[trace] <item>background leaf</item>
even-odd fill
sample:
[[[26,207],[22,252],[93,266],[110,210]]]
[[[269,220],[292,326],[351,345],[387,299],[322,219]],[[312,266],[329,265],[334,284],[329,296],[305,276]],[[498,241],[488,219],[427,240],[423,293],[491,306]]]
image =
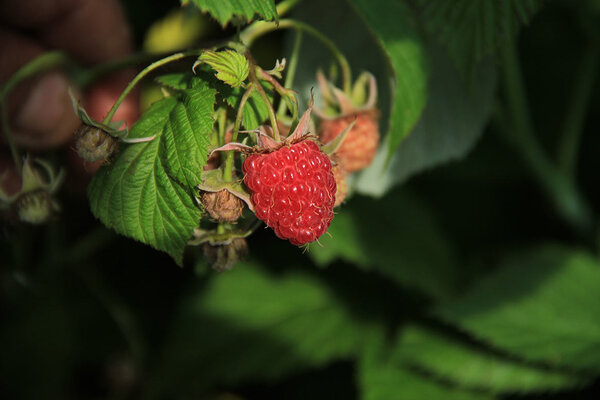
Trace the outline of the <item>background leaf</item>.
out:
[[[319,265],[324,266],[338,259],[342,259],[364,269],[373,269],[403,285],[417,288],[435,297],[449,296],[456,287],[459,277],[455,254],[426,206],[416,198],[406,192],[396,191],[377,201],[358,196],[351,199],[348,204],[342,206],[341,211],[333,220],[327,234],[319,239],[320,245],[312,245],[308,254]],[[395,233],[389,234],[392,226]]]
[[[426,51],[418,34],[411,10],[402,1],[376,0],[351,0],[354,6],[380,44],[382,50],[387,56],[393,78],[391,82],[392,88],[392,95],[391,110],[387,143],[390,158],[397,147],[411,130],[419,118],[425,106],[427,95],[427,80],[428,72]]]
[[[471,0],[461,0],[450,2],[442,0],[416,0],[417,5],[420,6],[421,16],[425,27],[436,36],[448,49],[451,56],[461,72],[471,73],[477,64],[484,56],[493,54],[495,49],[505,40],[514,36],[522,24],[526,24],[541,7],[543,0],[508,0],[500,2]]]
[[[526,359],[552,365],[600,371],[600,265],[596,259],[585,253],[554,246],[547,246],[508,260],[503,266],[473,287],[459,301],[439,307],[437,315],[499,348]]]
[[[392,356],[396,362],[413,367],[442,379],[468,388],[497,393],[502,392],[533,392],[563,390],[579,386],[586,382],[585,377],[535,367],[507,358],[455,339],[415,326],[404,327]]]
[[[257,128],[265,122],[268,117],[268,109],[257,90],[252,92],[244,108],[242,123],[246,130],[252,130]],[[239,88],[235,88],[230,91],[225,91],[222,93],[230,107],[236,110],[245,91]],[[272,101],[273,97],[273,93],[271,90],[265,89],[266,94]]]
[[[484,394],[472,393],[455,388],[449,385],[445,385],[394,364],[389,356],[382,334],[372,334],[359,361],[358,370],[358,377],[361,396],[361,400],[378,400],[401,399],[411,400],[432,399],[459,400],[491,400],[492,398]]]
[[[268,21],[273,20],[278,20],[278,16],[274,0],[181,0],[182,4],[192,3],[204,12],[208,12],[223,26],[225,26],[236,17],[242,18],[248,23],[253,20],[256,14],[260,18]]]
[[[201,180],[202,167],[205,163],[209,144],[208,135],[212,130],[212,115],[216,92],[209,88],[185,91],[181,96],[166,98],[153,104],[133,127],[130,133],[131,138],[157,136],[153,141],[125,146],[112,163],[100,169],[95,175],[89,187],[90,206],[95,216],[108,226],[120,233],[148,244],[171,255],[180,264],[184,248],[200,218],[200,211],[193,201],[193,189]]]
[[[306,275],[294,272],[278,276],[271,276],[260,270],[256,264],[240,264],[235,269],[217,277],[202,291],[196,291],[189,296],[178,314],[167,346],[159,375],[165,379],[162,384],[170,394],[184,382],[193,382],[193,386],[198,389],[215,382],[233,384],[253,380],[270,381],[302,368],[320,366],[332,360],[348,357],[354,353],[361,334],[361,328],[340,303],[320,282]],[[163,375],[177,371],[175,376]]]
[[[395,185],[403,183],[413,175],[443,163],[464,157],[474,146],[480,137],[491,114],[496,84],[496,72],[493,64],[488,60],[477,65],[471,85],[465,83],[443,49],[433,44],[428,47],[431,64],[431,71],[427,97],[428,103],[422,117],[408,137],[403,141],[387,165],[388,153],[384,148],[380,150],[371,166],[360,174],[355,186],[360,193],[378,196],[382,195]]]
[[[161,75],[154,79],[163,86],[172,89],[181,91],[192,88],[192,83],[196,78],[193,74],[189,73],[173,73],[169,74]]]

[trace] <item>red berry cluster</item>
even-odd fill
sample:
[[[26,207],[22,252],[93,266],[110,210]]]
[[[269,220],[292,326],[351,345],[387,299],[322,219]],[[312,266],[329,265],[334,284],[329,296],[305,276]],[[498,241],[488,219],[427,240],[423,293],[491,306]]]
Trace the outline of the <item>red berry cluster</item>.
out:
[[[274,230],[278,237],[289,240],[293,245],[300,245],[314,241],[326,232],[332,220],[336,189],[335,179],[332,172],[332,164],[328,156],[322,152],[317,144],[311,140],[303,140],[291,145],[285,145],[274,151],[266,153],[256,153],[247,157],[243,164],[244,182],[249,189],[256,216]]]

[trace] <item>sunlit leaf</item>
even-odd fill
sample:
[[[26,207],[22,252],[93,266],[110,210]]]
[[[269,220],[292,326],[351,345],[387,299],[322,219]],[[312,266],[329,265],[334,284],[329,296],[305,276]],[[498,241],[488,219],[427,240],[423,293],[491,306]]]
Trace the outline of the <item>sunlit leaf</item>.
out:
[[[334,359],[345,358],[354,354],[361,334],[361,328],[335,297],[323,284],[307,275],[296,273],[289,273],[279,276],[270,276],[254,264],[238,264],[235,269],[215,278],[205,289],[193,293],[186,300],[177,316],[166,352],[164,366],[166,373],[163,390],[179,390],[185,382],[192,382],[193,388],[201,388],[214,383],[232,384],[250,381],[270,381],[300,369],[319,366]]]
[[[415,326],[409,326],[403,329],[395,348],[393,358],[398,364],[413,367],[427,372],[446,381],[450,381],[464,387],[497,393],[502,392],[538,392],[562,390],[580,386],[587,381],[584,377],[529,365],[470,344]]]

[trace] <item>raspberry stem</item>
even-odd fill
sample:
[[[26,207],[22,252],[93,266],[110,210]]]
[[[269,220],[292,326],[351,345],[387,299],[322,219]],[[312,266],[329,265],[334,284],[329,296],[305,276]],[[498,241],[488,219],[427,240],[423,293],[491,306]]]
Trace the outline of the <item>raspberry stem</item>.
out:
[[[270,83],[277,92],[281,96],[282,100],[280,104],[287,104],[292,111],[294,120],[297,121],[298,117],[298,103],[294,91],[283,86],[277,81],[277,79],[267,73],[261,68],[257,66],[257,71],[260,79],[264,80]],[[279,116],[279,112],[275,115]]]
[[[279,129],[278,128],[276,116],[273,106],[266,93],[263,86],[258,79],[256,73],[256,66],[249,53],[247,53],[247,57],[250,65],[249,72],[249,76],[250,80],[254,85],[261,97],[268,110],[269,117],[273,134],[273,138],[277,141],[280,141]]]
[[[238,134],[241,124],[243,117],[243,111],[248,100],[250,96],[255,88],[255,84],[251,81],[243,95],[239,106],[234,124],[232,135],[232,143],[236,143]],[[229,150],[226,154],[226,158],[223,173],[223,180],[226,182],[231,182],[233,178],[233,158],[234,152]]]
[[[343,91],[350,96],[351,92],[351,71],[349,63],[343,54],[332,40],[313,27],[305,23],[291,19],[281,19],[278,24],[259,21],[252,24],[240,33],[240,40],[249,47],[255,40],[264,35],[279,29],[294,29],[302,31],[312,36],[323,43],[330,51],[339,64],[342,73]]]
[[[102,122],[107,125],[112,119],[117,110],[126,97],[131,92],[138,82],[154,70],[168,63],[179,60],[186,57],[199,55],[201,51],[195,50],[197,51],[191,51],[176,53],[162,59],[156,61],[145,68],[135,76],[133,80],[132,79],[119,97],[115,102]]]

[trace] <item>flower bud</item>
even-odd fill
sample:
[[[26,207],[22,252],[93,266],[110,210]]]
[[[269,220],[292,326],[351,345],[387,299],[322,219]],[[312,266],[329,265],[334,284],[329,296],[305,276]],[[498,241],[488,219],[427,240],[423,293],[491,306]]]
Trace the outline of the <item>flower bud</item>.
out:
[[[54,213],[58,208],[51,195],[45,189],[40,189],[28,192],[27,192],[19,197],[16,203],[16,207],[18,216],[21,221],[33,224],[40,224],[46,222]]]

